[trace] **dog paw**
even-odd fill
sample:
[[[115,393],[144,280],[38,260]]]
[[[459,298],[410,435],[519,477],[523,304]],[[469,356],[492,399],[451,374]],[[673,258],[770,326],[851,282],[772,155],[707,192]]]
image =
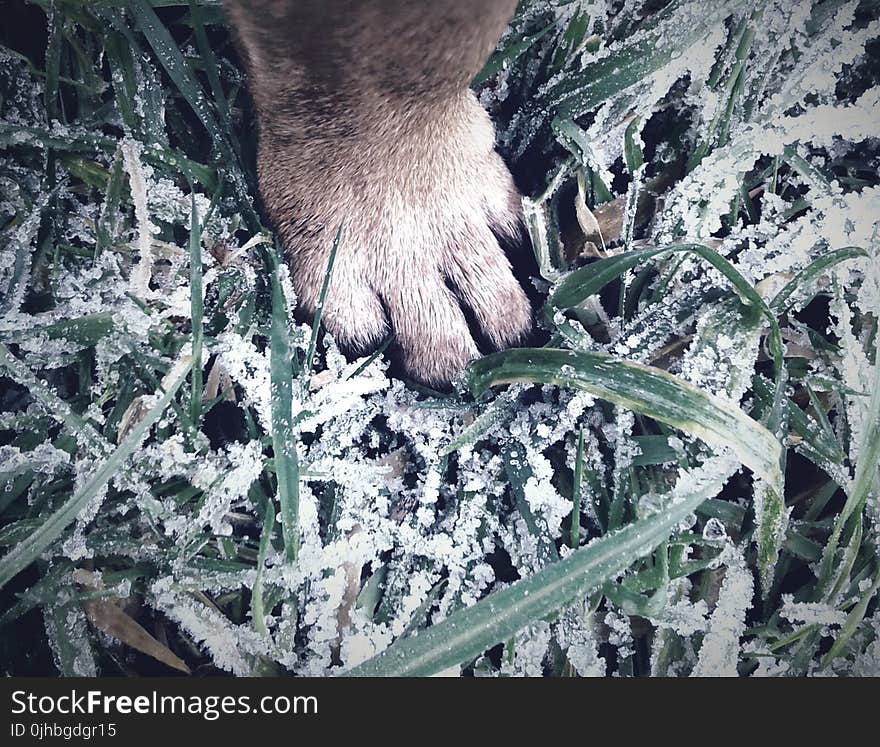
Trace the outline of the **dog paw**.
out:
[[[521,200],[506,165],[494,150],[494,129],[487,115],[469,91],[453,105],[422,116],[391,116],[388,120],[364,123],[355,132],[327,138],[313,137],[287,142],[282,138],[261,138],[259,162],[260,190],[270,216],[284,243],[299,304],[309,315],[315,312],[335,235],[341,225],[341,238],[322,316],[326,328],[342,347],[363,355],[393,332],[398,358],[412,377],[431,386],[445,386],[479,353],[522,343],[532,327],[531,306],[501,245],[522,244]]]

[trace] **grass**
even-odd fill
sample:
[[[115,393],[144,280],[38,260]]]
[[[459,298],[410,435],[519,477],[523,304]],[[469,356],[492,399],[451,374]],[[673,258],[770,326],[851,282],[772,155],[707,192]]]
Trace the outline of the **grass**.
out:
[[[433,393],[390,375],[383,354],[348,362],[321,329],[293,322],[295,297],[279,251],[255,207],[253,114],[219,2],[204,0],[25,0],[11,4],[0,33],[0,404],[0,656],[4,674],[233,674],[700,675],[865,675],[880,672],[880,561],[877,554],[880,368],[877,364],[880,252],[874,217],[880,207],[880,154],[874,134],[880,85],[878,2],[827,0],[774,9],[742,0],[713,4],[676,0],[607,14],[604,3],[525,1],[474,86],[498,123],[499,145],[525,188],[524,208],[537,260],[544,346],[497,353],[474,363],[452,394]]]

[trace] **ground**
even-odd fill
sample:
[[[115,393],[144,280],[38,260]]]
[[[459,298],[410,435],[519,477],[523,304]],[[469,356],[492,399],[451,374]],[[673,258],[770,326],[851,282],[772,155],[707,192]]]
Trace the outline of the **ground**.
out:
[[[254,120],[244,79],[217,0],[16,0],[5,5],[0,42],[0,544],[0,657],[4,674],[403,674],[600,676],[689,675],[864,675],[880,673],[880,496],[880,378],[876,342],[880,289],[880,140],[880,27],[877,0],[816,2],[532,0],[525,2],[474,87],[498,124],[500,149],[520,182],[536,263],[530,289],[539,302],[543,346],[500,353],[474,363],[451,392],[432,392],[400,378],[383,354],[349,361],[319,326],[291,322],[297,299],[254,194]]]

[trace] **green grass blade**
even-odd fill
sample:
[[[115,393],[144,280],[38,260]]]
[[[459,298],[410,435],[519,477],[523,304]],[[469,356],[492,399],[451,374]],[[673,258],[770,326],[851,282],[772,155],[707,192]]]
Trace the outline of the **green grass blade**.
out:
[[[112,153],[117,150],[118,143],[117,139],[89,131],[79,131],[69,130],[69,136],[62,137],[42,127],[30,127],[0,121],[0,146],[30,146],[70,153],[94,153],[99,152]],[[187,158],[178,151],[160,145],[145,144],[143,154],[144,160],[152,165],[168,169],[175,172],[181,172],[192,180],[201,183],[209,192],[217,187],[216,175],[213,169]]]
[[[682,244],[656,248],[651,248],[630,252],[599,260],[568,274],[559,284],[548,299],[548,305],[561,309],[575,307],[628,270],[644,261],[666,252],[680,252],[691,253],[701,257],[718,270],[728,279],[744,304],[759,309],[771,325],[771,347],[775,355],[781,356],[781,340],[775,315],[755,289],[727,259],[708,247],[700,244]],[[776,365],[782,364],[780,358]]]
[[[838,545],[845,528],[853,514],[862,510],[877,479],[877,471],[880,460],[880,360],[876,360],[873,367],[874,377],[871,395],[864,421],[865,425],[858,454],[855,475],[848,492],[848,496],[843,508],[835,521],[834,528],[823,553],[818,590],[821,597],[828,593],[833,577],[834,562]]]
[[[591,185],[594,198],[594,204],[598,205],[612,200],[613,196],[607,185],[605,185],[593,169],[598,160],[594,152],[587,133],[570,119],[558,117],[551,122],[551,128],[559,143],[567,149],[584,169],[588,169],[591,176]]]
[[[88,627],[83,610],[75,599],[64,603],[57,602],[43,606],[44,621],[47,638],[53,653],[53,658],[61,676],[70,677],[96,676],[98,671],[92,644],[88,635]],[[59,588],[56,592],[61,599],[63,593]],[[69,575],[66,580],[70,583]]]
[[[814,283],[824,272],[837,265],[850,259],[869,256],[865,250],[859,247],[846,247],[825,253],[795,275],[776,295],[770,303],[770,307],[774,314],[779,315],[786,313],[794,303],[793,297],[804,289],[812,287]]]
[[[521,37],[511,36],[510,40],[493,54],[471,83],[472,87],[477,88],[509,65],[526,51],[556,25],[555,21],[534,34]]]
[[[303,378],[304,386],[308,385],[308,378],[312,371],[316,344],[321,322],[324,307],[341,238],[344,224],[340,224],[331,249],[318,301],[312,326],[312,331],[304,367],[305,374]]]
[[[35,532],[0,559],[0,588],[6,585],[12,578],[36,559],[50,544],[56,540],[82,509],[108,482],[119,470],[130,455],[140,446],[144,436],[165,410],[188,374],[191,365],[190,361],[186,361],[172,383],[124,440],[66,503],[51,515]],[[5,349],[0,349],[0,353],[4,358],[10,354]]]
[[[578,548],[580,541],[580,526],[581,498],[583,478],[584,458],[584,430],[582,425],[578,431],[578,437],[576,451],[572,491],[573,505],[571,516],[571,524],[569,538],[569,546],[573,548]]]
[[[265,496],[262,529],[258,551],[256,571],[251,600],[252,616],[255,629],[264,636],[270,637],[265,618],[263,574],[265,569],[265,564],[274,530],[275,514],[274,502],[269,497]]]
[[[116,227],[120,212],[123,195],[126,185],[125,172],[123,166],[123,157],[118,151],[109,170],[109,175],[105,190],[105,195],[96,224],[96,256],[111,247],[116,236]]]
[[[728,72],[722,95],[726,102],[726,106],[719,106],[704,136],[689,160],[686,170],[691,172],[713,148],[725,143],[726,137],[722,134],[727,131],[734,104],[742,92],[741,77],[745,63],[749,55],[755,34],[755,23],[759,20],[763,10],[756,9],[748,23],[744,18],[737,30],[736,37],[738,41],[733,64]]]
[[[544,91],[533,107],[537,110],[548,110],[575,117],[593,108],[656,72],[701,39],[740,3],[722,2],[701,9],[699,21],[670,34],[669,21],[682,11],[686,4],[683,0],[676,0],[655,15],[646,31],[623,43],[610,55],[587,64],[577,75],[565,76]]]
[[[260,228],[259,219],[254,212],[249,197],[249,188],[238,159],[226,135],[219,124],[201,86],[190,70],[181,52],[167,28],[163,25],[148,2],[139,0],[129,4],[129,9],[136,19],[139,28],[146,38],[163,67],[211,136],[229,169],[228,173],[235,189],[239,204],[252,229],[257,232]]]
[[[111,449],[109,444],[91,424],[71,408],[69,404],[56,395],[46,383],[38,379],[28,367],[10,353],[7,347],[0,342],[0,370],[7,372],[10,378],[26,388],[34,398],[51,417],[63,425],[70,435],[74,435],[80,443],[84,443],[90,448],[108,455]]]
[[[779,442],[767,429],[749,417],[734,403],[703,391],[663,370],[603,354],[552,349],[516,349],[494,354],[471,363],[469,374],[469,386],[476,396],[490,387],[515,382],[532,382],[579,389],[696,436],[711,446],[731,449],[738,459],[778,490],[781,485],[779,462],[781,450]]]
[[[626,128],[624,136],[624,154],[627,170],[631,175],[644,165],[644,156],[641,145],[636,138],[638,130],[642,123],[642,117],[635,117]]]
[[[785,419],[789,430],[798,440],[795,450],[824,470],[840,484],[848,483],[848,479],[842,476],[846,473],[846,455],[836,440],[827,440],[823,431],[806,413],[790,400],[786,398],[783,405],[787,410]],[[773,392],[767,381],[757,375],[753,380],[753,391],[761,406],[769,410],[772,405]]]
[[[136,0],[129,4],[129,10],[137,22],[139,30],[143,33],[160,62],[178,89],[205,127],[215,140],[222,140],[223,135],[219,128],[217,121],[200,85],[189,69],[183,56],[169,31],[159,19],[149,3],[144,0]]]
[[[611,579],[638,559],[650,553],[667,538],[681,520],[717,491],[718,484],[706,485],[697,480],[694,490],[678,497],[657,513],[594,541],[529,577],[491,594],[470,608],[456,611],[439,623],[411,637],[397,641],[385,651],[349,671],[348,676],[426,676],[471,660],[495,644],[506,640],[530,622],[544,618]]]
[[[233,147],[236,151],[236,155],[240,157],[233,135],[227,102],[218,73],[220,66],[208,39],[202,12],[201,3],[194,0],[189,0],[190,17],[200,55],[204,64],[205,70],[222,126]]]
[[[632,457],[632,466],[640,466],[657,465],[672,462],[677,462],[680,458],[680,454],[670,445],[667,437],[660,435],[638,435],[631,438],[633,442],[638,445],[640,453]]]
[[[164,98],[156,70],[144,52],[135,33],[128,25],[124,13],[111,8],[98,8],[95,12],[101,21],[113,27],[117,33],[108,33],[105,48],[111,71],[111,80],[116,94],[114,99],[126,128],[140,141],[168,146],[168,137],[165,131]]]
[[[190,406],[190,419],[197,429],[201,414],[203,383],[202,358],[204,339],[204,329],[203,318],[204,314],[203,281],[201,246],[201,231],[194,193],[191,193],[191,214],[189,243],[190,265],[190,289],[192,337],[192,380]]]
[[[665,251],[693,253],[705,260],[725,276],[735,290],[743,304],[757,310],[765,317],[769,326],[768,345],[774,362],[775,382],[773,405],[767,417],[768,428],[775,432],[780,426],[783,413],[784,385],[787,377],[781,334],[776,316],[757,291],[728,260],[710,248],[700,244],[682,244],[661,248],[640,250],[603,259],[572,272],[561,282],[550,296],[544,308],[544,314],[549,320],[554,318],[556,309],[572,308],[580,304],[607,284],[637,264],[658,255]]]
[[[788,514],[782,494],[772,486],[759,479],[754,486],[754,508],[755,512],[757,561],[760,586],[764,597],[768,596],[772,588],[780,551],[784,543],[788,526]]]
[[[73,319],[66,319],[44,325],[35,325],[27,328],[11,330],[0,332],[0,342],[16,342],[24,338],[28,338],[40,335],[44,335],[53,340],[59,339],[85,347],[92,347],[100,340],[111,332],[114,326],[113,315],[109,312],[98,312]]]
[[[839,633],[832,646],[823,659],[822,666],[826,667],[833,662],[836,657],[843,653],[846,646],[864,619],[868,606],[880,587],[880,571],[878,571],[873,581],[865,592],[861,596],[858,602],[849,613]]]
[[[624,253],[595,261],[579,269],[572,271],[558,284],[549,297],[545,309],[551,319],[554,309],[569,309],[577,306],[629,270],[646,260],[663,253],[666,249],[651,249]]]
[[[354,379],[366,370],[376,360],[381,357],[394,340],[394,335],[390,334],[383,342],[373,353],[368,356],[360,366],[347,376],[346,380]]]
[[[291,333],[283,289],[280,281],[278,260],[273,251],[268,250],[271,274],[272,312],[270,336],[270,355],[272,439],[277,486],[277,494],[281,512],[282,528],[286,559],[290,563],[295,563],[299,550],[299,469],[296,437],[294,433],[292,411],[292,354]]]
[[[509,410],[515,398],[506,391],[483,409],[466,428],[445,447],[441,451],[440,456],[446,456],[468,445],[475,443],[488,434],[491,430],[499,425],[509,414]]]
[[[59,98],[59,82],[61,58],[61,50],[63,34],[62,26],[63,22],[63,14],[52,9],[48,19],[49,33],[46,50],[46,83],[44,93],[44,99],[47,118],[51,121],[60,119]]]

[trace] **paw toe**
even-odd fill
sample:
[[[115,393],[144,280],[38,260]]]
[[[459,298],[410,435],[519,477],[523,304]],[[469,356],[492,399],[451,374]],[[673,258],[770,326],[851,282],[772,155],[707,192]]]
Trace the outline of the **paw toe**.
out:
[[[451,251],[446,271],[465,304],[472,310],[482,332],[494,348],[500,349],[521,343],[527,336],[532,326],[532,312],[528,298],[514,275],[509,261],[490,230],[486,228],[471,236],[467,243],[467,251]]]

